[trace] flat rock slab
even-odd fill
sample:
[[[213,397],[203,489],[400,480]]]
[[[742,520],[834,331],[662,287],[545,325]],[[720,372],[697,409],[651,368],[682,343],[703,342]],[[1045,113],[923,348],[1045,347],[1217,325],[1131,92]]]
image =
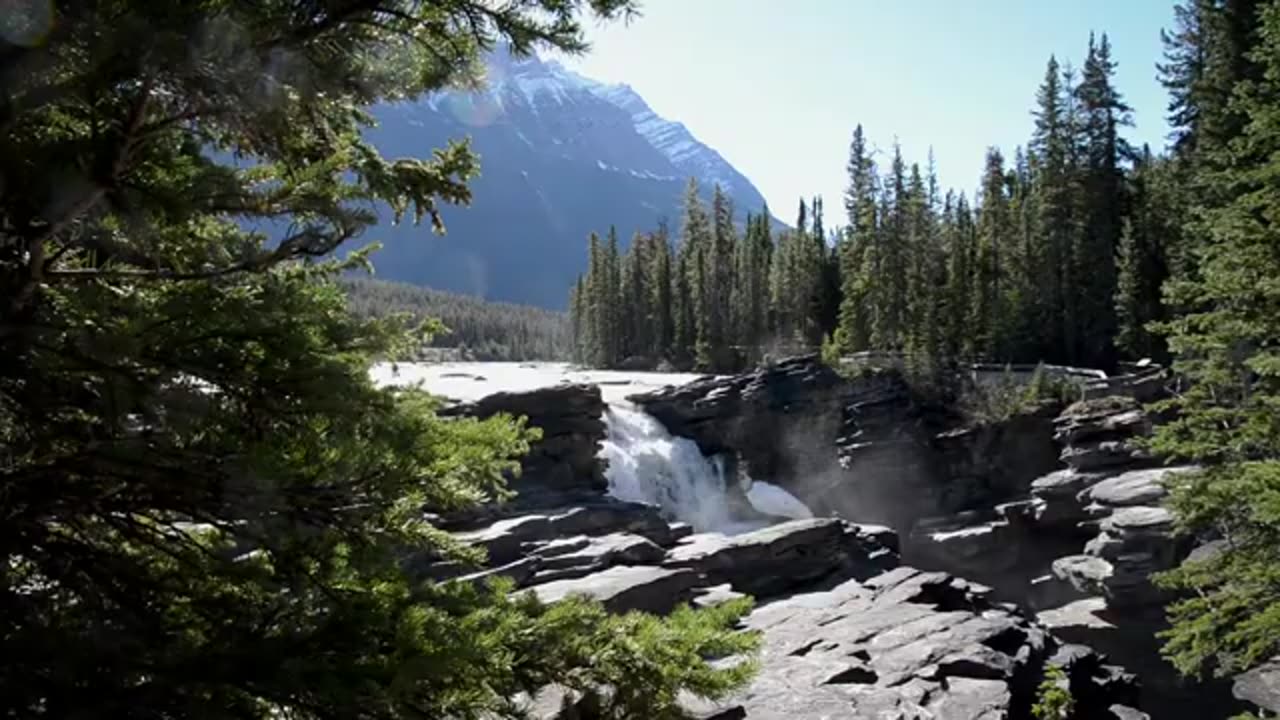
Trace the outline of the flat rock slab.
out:
[[[1073,497],[1081,491],[1102,480],[1106,475],[1095,473],[1083,473],[1068,468],[1056,471],[1032,481],[1030,492],[1034,497]]]
[[[577,543],[567,552],[561,552],[562,546],[554,546],[550,554],[535,550],[535,555],[543,558],[541,568],[554,569],[587,565],[603,568],[612,565],[656,565],[665,557],[662,548],[646,538],[628,533],[614,533],[592,538],[571,539],[585,542]]]
[[[689,599],[693,589],[703,583],[698,573],[690,570],[642,566],[616,566],[580,578],[561,580],[533,586],[529,589],[543,602],[554,603],[575,595],[583,595],[599,601],[611,612],[622,613],[634,610],[662,614],[669,612],[677,605]]]
[[[1173,526],[1174,517],[1170,511],[1162,507],[1137,506],[1121,508],[1101,522],[1101,527],[1104,532],[1113,534],[1161,532],[1169,529]]]
[[[1057,643],[1040,625],[985,601],[977,587],[944,573],[931,573],[901,566],[863,583],[848,581],[828,591],[802,594],[758,607],[744,622],[764,635],[760,673],[750,687],[728,701],[744,707],[748,719],[804,720],[824,718],[929,718],[939,720],[989,720],[1028,716],[1033,687]],[[1073,693],[1091,682],[1089,673],[1080,673]]]
[[[1087,490],[1083,499],[1087,502],[1094,502],[1110,506],[1157,505],[1168,493],[1165,483],[1170,476],[1195,470],[1189,467],[1174,467],[1130,471],[1098,482]]]
[[[734,589],[760,598],[781,594],[834,574],[850,571],[849,564],[860,562],[869,566],[875,561],[867,554],[859,555],[879,543],[866,544],[859,527],[833,518],[813,518],[786,522],[744,534],[729,536],[718,533],[697,534],[684,539],[668,553],[664,566],[671,568],[689,568],[705,574],[712,584],[730,583]]]

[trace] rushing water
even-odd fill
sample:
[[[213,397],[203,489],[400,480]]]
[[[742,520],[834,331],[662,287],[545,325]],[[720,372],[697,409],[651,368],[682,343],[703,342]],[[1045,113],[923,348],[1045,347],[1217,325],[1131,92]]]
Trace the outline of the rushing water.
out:
[[[671,436],[662,424],[647,414],[621,405],[611,405],[606,414],[608,433],[601,452],[608,462],[606,473],[610,494],[622,500],[658,505],[674,518],[688,523],[697,530],[730,533],[748,531],[766,525],[766,520],[736,520],[726,497],[730,482],[740,482],[737,478],[727,478],[723,461],[718,457],[706,458],[692,440]],[[747,499],[755,509],[766,515],[794,518],[811,517],[811,512],[802,503],[781,488],[765,483],[748,481]]]
[[[559,363],[403,363],[379,365],[372,374],[379,384],[421,383],[427,390],[460,400],[472,400],[500,391],[526,391],[563,382],[592,382],[600,385],[608,406],[605,419],[609,429],[600,454],[609,462],[606,472],[610,494],[619,499],[656,505],[674,519],[686,522],[699,531],[734,533],[760,528],[769,521],[736,519],[726,495],[731,481],[745,483],[747,501],[762,515],[787,518],[804,518],[813,516],[804,504],[781,488],[765,482],[728,477],[721,458],[704,456],[692,440],[672,436],[660,422],[626,402],[626,395],[692,380],[696,375],[636,372],[580,371]]]

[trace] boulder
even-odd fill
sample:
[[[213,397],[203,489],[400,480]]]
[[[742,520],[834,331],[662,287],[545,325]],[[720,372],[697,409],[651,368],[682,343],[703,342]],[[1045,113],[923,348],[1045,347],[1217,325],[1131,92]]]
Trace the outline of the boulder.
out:
[[[1150,421],[1135,399],[1116,395],[1077,402],[1067,407],[1055,421],[1054,440],[1065,445],[1079,445],[1086,441],[1120,440],[1147,434],[1150,430]]]
[[[1085,509],[1085,504],[1079,499],[1080,493],[1105,478],[1104,474],[1080,472],[1069,468],[1044,475],[1031,483],[1030,494],[1035,500],[1035,523],[1042,528],[1058,530],[1074,530],[1079,522],[1088,519],[1089,515]]]
[[[490,565],[505,564],[533,551],[540,545],[578,536],[596,536],[617,533],[629,533],[639,536],[660,547],[671,546],[675,541],[676,535],[654,507],[602,498],[570,507],[551,508],[541,512],[500,519],[480,529],[454,533],[463,542],[484,548]]]
[[[1134,447],[1124,441],[1101,441],[1067,446],[1060,454],[1060,460],[1074,470],[1087,473],[1091,472],[1112,470],[1131,466],[1149,461],[1151,457],[1144,451]]]
[[[661,422],[672,434],[693,439],[705,455],[728,453],[738,456],[751,477],[795,477],[835,462],[834,444],[839,432],[847,382],[813,354],[788,359],[738,375],[702,378],[687,384],[629,396],[629,400]],[[810,452],[801,455],[790,451],[801,445]],[[761,437],[771,438],[771,442],[758,442]]]
[[[1093,503],[1110,508],[1141,505],[1157,505],[1169,494],[1165,483],[1171,475],[1193,471],[1194,467],[1169,467],[1134,470],[1101,480],[1084,491],[1081,498],[1086,503]]]
[[[605,405],[599,386],[584,384],[565,384],[522,392],[495,393],[475,402],[456,405],[443,409],[440,414],[444,416],[486,418],[501,414],[527,418],[529,426],[541,428],[542,438],[532,444],[530,450],[521,461],[521,474],[512,480],[512,488],[519,493],[532,494],[573,490],[589,490],[602,494],[607,488],[603,461],[596,455],[607,431],[603,419]]]
[[[693,535],[683,540],[671,550],[663,564],[669,568],[688,568],[704,574],[712,584],[729,583],[734,589],[760,598],[778,595],[828,578],[867,577],[896,562],[896,555],[885,551],[870,535],[864,536],[860,527],[834,518],[814,518],[791,521],[735,536],[712,533]]]
[[[1055,421],[1054,439],[1063,445],[1060,459],[1072,469],[1083,473],[1098,472],[1113,472],[1150,463],[1151,459],[1148,453],[1133,444],[1132,439],[1150,434],[1151,424],[1145,412],[1131,396],[1110,396],[1078,402],[1066,408]]]
[[[1280,713],[1280,657],[1276,657],[1269,662],[1236,677],[1233,684],[1233,693],[1236,698],[1249,703],[1258,709],[1270,713]]]
[[[1163,507],[1134,506],[1119,508],[1100,522],[1101,533],[1086,544],[1084,554],[1066,557],[1054,562],[1054,573],[1070,582],[1083,592],[1105,595],[1109,606],[1116,609],[1134,609],[1161,603],[1166,597],[1151,583],[1150,575],[1174,567],[1185,554],[1184,544],[1173,535],[1173,515]]]
[[[1114,572],[1113,566],[1104,559],[1088,555],[1074,555],[1060,558],[1052,563],[1052,571],[1054,575],[1069,582],[1080,591],[1089,594],[1101,594],[1105,592],[1105,584],[1112,576]]]
[[[532,558],[538,561],[538,572],[529,579],[535,583],[579,577],[616,565],[655,565],[660,563],[665,555],[663,549],[647,538],[627,533],[614,533],[592,538],[583,536],[553,541],[533,550]]]
[[[693,589],[704,583],[698,573],[687,569],[640,566],[615,566],[586,576],[534,585],[524,592],[532,592],[543,602],[554,603],[576,595],[582,595],[601,602],[610,612],[623,613],[634,610],[660,614],[668,613],[676,606],[693,598]]]

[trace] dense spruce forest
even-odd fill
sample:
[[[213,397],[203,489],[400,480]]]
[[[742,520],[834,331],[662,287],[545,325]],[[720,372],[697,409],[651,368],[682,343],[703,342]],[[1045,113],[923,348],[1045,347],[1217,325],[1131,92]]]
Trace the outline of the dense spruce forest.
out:
[[[445,328],[431,334],[427,342],[428,347],[455,349],[461,358],[485,361],[571,360],[571,336],[568,318],[565,313],[529,306],[487,301],[480,298],[401,283],[356,277],[343,280],[350,308],[357,316],[375,318],[403,312],[417,321],[438,320]]]
[[[843,226],[829,229],[821,200],[800,203],[794,228],[774,234],[765,208],[737,228],[723,194],[715,191],[709,209],[700,203],[692,180],[679,226],[636,234],[624,253],[615,231],[589,240],[589,268],[570,294],[576,353],[587,363],[609,367],[635,358],[714,370],[730,369],[784,348],[825,346],[830,356],[867,349],[905,352],[928,368],[964,359],[1063,363],[1108,368],[1121,358],[1149,357],[1173,363],[1176,391],[1155,408],[1163,419],[1149,445],[1162,460],[1199,462],[1205,471],[1176,482],[1171,503],[1184,533],[1224,540],[1219,548],[1157,578],[1174,595],[1164,653],[1187,675],[1238,673],[1280,655],[1280,0],[1182,0],[1162,37],[1166,54],[1156,69],[1169,94],[1168,117],[1174,130],[1168,149],[1131,148],[1122,137],[1131,113],[1112,81],[1115,67],[1106,36],[1091,38],[1079,72],[1051,57],[1034,100],[1035,131],[1011,157],[990,148],[975,197],[938,188],[931,165],[908,164],[898,146],[881,162],[858,127],[849,148]]]
[[[666,228],[635,235],[624,253],[613,229],[606,240],[590,238],[588,269],[570,295],[577,354],[583,361],[608,367],[633,357],[716,370],[735,368],[778,349],[826,346],[830,352],[899,351],[923,358],[1056,363],[1109,368],[1121,357],[1165,357],[1164,343],[1148,326],[1166,316],[1160,288],[1187,252],[1180,232],[1186,205],[1173,195],[1175,163],[1147,148],[1132,149],[1121,135],[1131,113],[1113,84],[1115,66],[1107,35],[1090,38],[1080,71],[1051,57],[1034,103],[1035,133],[1009,156],[989,147],[975,197],[938,187],[931,152],[927,164],[908,163],[897,144],[886,154],[871,147],[861,126],[854,130],[847,163],[848,181],[839,226],[825,213],[821,198],[800,201],[794,228],[772,233],[767,206],[737,227],[729,200],[716,187],[710,207],[703,207],[692,179],[676,236]],[[1183,68],[1168,64],[1165,81],[1174,85]]]

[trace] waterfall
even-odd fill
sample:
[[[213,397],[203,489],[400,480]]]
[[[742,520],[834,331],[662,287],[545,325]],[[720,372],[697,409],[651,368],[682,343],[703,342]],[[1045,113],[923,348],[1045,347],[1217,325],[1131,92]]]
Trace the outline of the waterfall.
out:
[[[608,432],[600,454],[608,460],[607,478],[611,495],[621,500],[658,505],[670,516],[687,523],[700,532],[722,532],[728,534],[753,530],[768,524],[767,518],[743,519],[735,516],[727,499],[728,484],[738,480],[727,478],[723,461],[718,457],[706,458],[692,440],[672,436],[660,422],[643,412],[618,405],[610,405],[605,413]],[[811,517],[812,513],[797,499],[781,488],[760,481],[750,482],[745,497],[763,515],[792,518]]]

